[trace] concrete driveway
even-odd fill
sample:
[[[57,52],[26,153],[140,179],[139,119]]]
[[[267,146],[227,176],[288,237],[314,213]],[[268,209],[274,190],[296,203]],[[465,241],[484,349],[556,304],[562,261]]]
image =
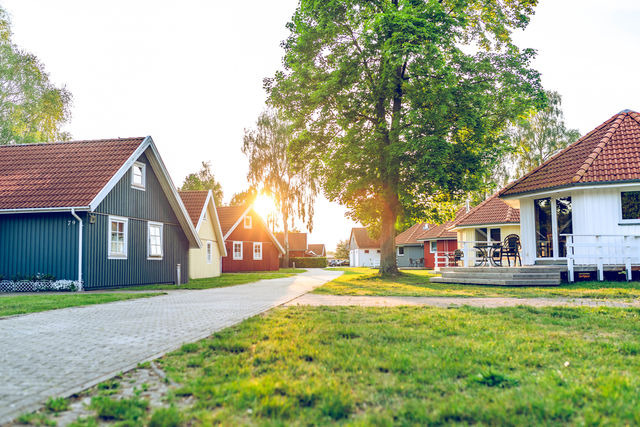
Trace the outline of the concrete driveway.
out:
[[[0,320],[0,424],[8,421],[20,414],[39,407],[51,396],[67,396],[96,384],[122,371],[129,370],[141,362],[155,358],[188,342],[192,342],[224,328],[289,301],[339,276],[342,272],[311,269],[306,272],[289,278],[265,280],[248,284],[216,289],[188,291],[173,291],[164,296],[82,307],[69,308],[14,317]]]

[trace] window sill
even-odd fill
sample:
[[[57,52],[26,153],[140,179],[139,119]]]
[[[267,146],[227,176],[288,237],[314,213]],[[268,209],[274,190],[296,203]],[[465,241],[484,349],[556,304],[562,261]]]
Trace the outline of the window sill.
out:
[[[620,221],[617,225],[621,226],[640,225],[640,220],[628,220],[624,221]]]
[[[146,189],[147,188],[143,186],[131,185],[131,188],[134,189],[142,191],[145,191]]]
[[[108,259],[113,260],[125,260],[127,259],[127,255],[108,255]]]
[[[163,259],[163,257],[147,257],[147,260],[162,261]]]

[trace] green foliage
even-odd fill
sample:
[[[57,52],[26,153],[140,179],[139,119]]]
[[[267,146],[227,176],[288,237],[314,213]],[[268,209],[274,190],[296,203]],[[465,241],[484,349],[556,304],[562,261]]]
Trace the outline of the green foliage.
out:
[[[96,411],[98,417],[104,420],[111,421],[115,420],[118,421],[138,421],[144,417],[149,406],[149,402],[136,397],[115,400],[105,396],[96,396],[91,399],[90,407]]]
[[[51,412],[57,413],[65,411],[69,408],[69,401],[62,397],[56,398],[50,397],[45,404],[46,409]]]
[[[43,142],[69,139],[69,135],[59,129],[70,119],[71,94],[64,87],[58,88],[50,81],[43,64],[33,55],[22,50],[11,41],[12,36],[9,19],[5,10],[0,5],[0,145],[7,144],[22,143]]]
[[[239,193],[235,193],[232,197],[229,205],[234,206],[248,205],[253,204],[256,199],[258,192],[254,187],[250,187],[250,188]]]
[[[194,191],[211,190],[217,207],[219,206],[223,198],[223,192],[221,184],[216,180],[212,171],[210,163],[203,161],[199,172],[187,175],[180,190],[185,191]]]
[[[179,410],[176,407],[172,406],[168,408],[161,408],[154,411],[148,424],[149,427],[177,427],[182,425],[183,416]]]
[[[401,307],[370,308],[362,307],[289,307],[252,318],[235,327],[220,331],[202,342],[198,355],[203,360],[200,366],[189,366],[188,361],[194,354],[170,353],[161,360],[163,368],[187,389],[194,403],[185,410],[185,425],[327,425],[336,421],[348,425],[632,425],[639,422],[637,408],[640,403],[640,360],[626,344],[640,345],[640,310],[598,307],[565,308],[561,317],[554,308],[521,307],[496,309]],[[244,344],[241,352],[225,351],[240,342]]]
[[[220,276],[216,277],[197,279],[191,279],[187,284],[178,286],[170,284],[146,285],[131,287],[126,287],[121,289],[134,290],[164,290],[187,289],[206,289],[223,287],[244,284],[266,279],[272,279],[289,277],[305,271],[304,269],[281,268],[277,271],[250,272],[244,273],[224,273]]]
[[[18,314],[32,313],[69,307],[98,304],[116,301],[149,297],[161,295],[160,293],[83,293],[81,294],[73,294],[53,295],[49,294],[41,295],[19,295],[3,296],[1,300],[0,309],[0,316],[6,316]]]
[[[349,240],[342,240],[337,243],[335,254],[334,257],[337,259],[349,259]]]
[[[290,257],[290,267],[295,263],[296,268],[323,268],[327,267],[327,261],[326,257]]]
[[[550,297],[609,299],[635,299],[640,298],[640,282],[612,281],[592,281],[578,282],[556,286],[541,286],[511,287],[480,285],[464,285],[437,283],[430,283],[429,278],[438,274],[432,271],[424,270],[408,270],[395,277],[382,277],[376,270],[369,268],[337,268],[345,273],[341,276],[314,290],[313,293],[339,295],[405,296],[450,297],[508,297],[527,298]]]
[[[545,107],[525,117],[519,119],[508,134],[515,148],[512,158],[515,168],[515,178],[521,177],[547,160],[562,149],[577,140],[580,135],[578,129],[567,129],[564,120],[561,95],[557,92],[550,91],[546,93],[548,102]]]
[[[36,426],[56,426],[57,422],[48,418],[47,414],[41,413],[27,413],[19,416],[16,420],[18,423]]]
[[[285,266],[289,255],[288,231],[289,227],[293,228],[296,218],[302,219],[310,232],[313,228],[314,201],[318,192],[317,179],[317,171],[298,157],[290,155],[289,149],[291,136],[291,125],[285,121],[274,111],[265,111],[258,118],[255,129],[245,130],[243,152],[249,157],[249,169],[248,178],[253,186],[260,187],[274,198],[279,211],[284,230]]]
[[[454,201],[463,194],[481,186],[485,171],[499,160],[501,147],[505,145],[503,130],[509,122],[544,100],[538,73],[529,67],[535,51],[517,49],[510,37],[512,30],[526,27],[537,1],[457,0],[426,1],[400,0],[373,2],[366,0],[302,0],[288,27],[291,33],[284,43],[284,70],[264,82],[272,105],[282,110],[293,124],[295,137],[289,147],[291,156],[321,173],[326,197],[347,206],[351,218],[381,230],[382,270],[395,272],[394,230],[399,214],[415,222],[427,219],[437,201]]]

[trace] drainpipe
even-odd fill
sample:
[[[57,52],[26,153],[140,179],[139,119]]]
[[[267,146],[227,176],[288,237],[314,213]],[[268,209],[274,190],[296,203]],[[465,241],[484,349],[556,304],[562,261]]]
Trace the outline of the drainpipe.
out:
[[[83,230],[83,222],[81,218],[77,215],[74,208],[71,209],[71,214],[78,220],[79,224],[79,229],[78,252],[78,278],[79,286],[78,291],[82,291],[82,248],[83,234],[82,236]]]

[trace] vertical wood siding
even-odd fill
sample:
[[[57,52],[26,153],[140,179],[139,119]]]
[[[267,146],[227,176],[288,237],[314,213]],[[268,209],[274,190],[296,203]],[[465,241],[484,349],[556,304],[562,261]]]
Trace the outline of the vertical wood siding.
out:
[[[96,222],[92,224],[85,220],[83,269],[86,289],[158,283],[175,283],[177,279],[176,268],[177,264],[181,264],[181,283],[187,283],[189,267],[188,256],[189,244],[186,236],[181,228],[165,194],[144,153],[138,160],[146,165],[146,191],[137,190],[131,187],[131,172],[126,173],[119,182],[96,209]],[[129,218],[128,233],[128,259],[108,259],[109,232],[108,215],[115,215]],[[148,221],[163,222],[163,260],[147,260],[147,225]]]
[[[252,228],[244,229],[244,221],[242,221],[226,240],[225,245],[228,255],[222,258],[222,272],[229,272],[252,271],[273,271],[279,269],[279,253],[277,249],[260,220],[259,221],[251,211],[248,215],[252,216]],[[233,241],[243,241],[243,260],[233,260]],[[262,260],[253,260],[253,242],[262,242],[263,250]]]
[[[457,240],[437,240],[437,250],[440,252],[454,252],[458,247]],[[430,242],[425,240],[424,246],[425,269],[435,269],[435,254],[431,253],[430,248]],[[440,258],[440,263],[444,262]],[[441,268],[444,265],[440,265]]]
[[[396,249],[396,255],[397,263],[398,267],[411,267],[410,259],[418,259],[424,257],[423,245],[414,245],[412,246],[404,246],[404,255],[399,256]]]
[[[16,275],[32,275],[38,273],[54,275],[58,279],[77,280],[78,270],[78,221],[69,213],[33,213],[29,214],[0,215],[0,275],[6,279],[10,279]]]

